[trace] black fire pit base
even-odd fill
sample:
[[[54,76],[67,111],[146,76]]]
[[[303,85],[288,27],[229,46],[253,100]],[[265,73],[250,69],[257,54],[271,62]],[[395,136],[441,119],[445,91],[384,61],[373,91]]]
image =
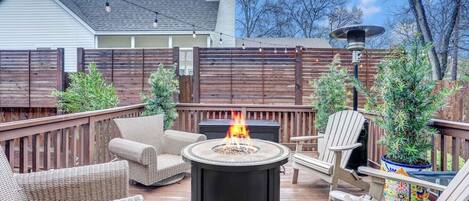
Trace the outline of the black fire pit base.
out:
[[[208,169],[203,168],[193,163],[192,166],[192,201],[280,201],[280,167],[275,167],[263,170],[254,170],[238,172],[230,172]]]

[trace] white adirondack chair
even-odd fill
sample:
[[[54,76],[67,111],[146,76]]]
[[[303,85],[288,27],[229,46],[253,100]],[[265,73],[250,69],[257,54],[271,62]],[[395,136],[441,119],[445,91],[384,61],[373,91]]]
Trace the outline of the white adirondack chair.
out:
[[[344,192],[338,191],[330,191],[330,199],[333,200],[354,201],[358,201],[371,200],[376,201],[383,200],[383,190],[385,179],[395,180],[399,181],[403,181],[411,184],[429,188],[438,191],[442,192],[437,201],[469,201],[469,162],[466,162],[462,169],[461,168],[454,178],[449,184],[448,186],[444,186],[418,179],[398,174],[386,172],[379,170],[367,167],[359,167],[359,172],[365,174],[369,175],[371,178],[371,184],[369,192],[369,195],[363,196],[355,196]]]
[[[296,142],[296,152],[292,157],[294,173],[292,183],[296,185],[298,177],[299,169],[311,170],[316,173],[324,180],[331,184],[331,190],[336,188],[339,180],[342,180],[364,190],[368,190],[369,184],[361,180],[361,178],[352,170],[344,169],[350,157],[352,150],[362,145],[356,142],[364,124],[365,119],[361,113],[354,111],[348,110],[335,113],[330,116],[329,117],[325,133],[320,136],[311,136],[293,137],[289,140]],[[319,150],[319,158],[314,158],[301,153],[302,149],[302,144],[304,141],[321,138],[322,136],[324,139],[324,146],[322,146],[322,150]]]

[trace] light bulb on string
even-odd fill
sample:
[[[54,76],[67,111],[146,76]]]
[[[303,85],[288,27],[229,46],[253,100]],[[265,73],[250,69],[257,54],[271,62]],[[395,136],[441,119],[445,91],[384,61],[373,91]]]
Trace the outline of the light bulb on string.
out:
[[[259,42],[259,52],[262,52],[262,44],[263,43]]]
[[[153,27],[156,28],[158,27],[158,12],[155,12],[155,19],[153,23]]]
[[[192,36],[194,39],[198,36],[196,36],[195,26],[193,26],[193,32]]]
[[[285,46],[284,53],[287,54],[287,48]]]
[[[277,54],[277,48],[274,48],[274,53]]]
[[[105,6],[105,11],[109,13],[109,11],[110,13],[112,9],[111,8],[109,1],[106,1]]]
[[[223,43],[222,37],[222,33],[220,33],[219,44],[222,45]]]
[[[244,39],[243,37],[242,44],[242,49],[245,50],[246,49]]]

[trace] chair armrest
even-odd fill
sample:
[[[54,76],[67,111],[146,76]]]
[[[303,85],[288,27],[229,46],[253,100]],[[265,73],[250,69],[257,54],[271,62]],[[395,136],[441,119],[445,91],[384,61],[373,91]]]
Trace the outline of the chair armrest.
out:
[[[163,149],[165,153],[173,154],[176,155],[180,155],[182,149],[186,146],[196,142],[203,141],[207,139],[205,135],[187,132],[172,130],[166,130],[164,134],[164,145]]]
[[[128,173],[129,167],[127,161],[118,161],[115,162],[71,168],[51,170],[47,171],[24,174],[17,174],[14,176],[20,186],[26,193],[28,200],[69,200],[73,201],[84,200],[112,200],[127,197],[128,191]]]
[[[291,137],[290,140],[292,142],[301,142],[309,140],[317,139],[325,137],[322,135],[317,135],[315,136],[307,136]]]
[[[356,144],[341,146],[329,147],[329,150],[336,152],[341,151],[353,150],[354,149],[361,146],[363,144],[359,143],[354,143]]]
[[[113,138],[109,143],[109,151],[113,153],[119,157],[123,159],[128,160],[139,163],[143,165],[149,165],[152,161],[156,160],[157,154],[156,148],[150,145],[145,144],[133,141],[120,138]]]
[[[392,180],[401,181],[432,189],[440,191],[444,191],[446,188],[446,186],[441,185],[426,181],[407,176],[402,175],[394,173],[387,172],[375,169],[368,167],[359,167],[358,170],[359,172],[370,176],[373,177]]]

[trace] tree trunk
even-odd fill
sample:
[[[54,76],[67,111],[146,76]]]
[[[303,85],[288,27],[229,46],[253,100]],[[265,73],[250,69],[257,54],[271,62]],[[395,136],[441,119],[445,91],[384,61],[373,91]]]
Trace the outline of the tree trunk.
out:
[[[425,11],[421,0],[409,0],[409,4],[414,13],[417,24],[418,27],[422,35],[424,42],[432,44],[432,47],[429,49],[428,54],[430,62],[432,65],[432,76],[434,80],[440,80],[442,79],[442,75],[440,63],[436,50],[433,44],[434,44],[433,38],[427,20],[425,13]]]
[[[453,35],[453,48],[452,55],[451,74],[451,80],[457,80],[458,62],[459,36],[459,26],[461,11],[461,6],[460,6],[457,11],[458,11],[455,24],[454,26]]]

